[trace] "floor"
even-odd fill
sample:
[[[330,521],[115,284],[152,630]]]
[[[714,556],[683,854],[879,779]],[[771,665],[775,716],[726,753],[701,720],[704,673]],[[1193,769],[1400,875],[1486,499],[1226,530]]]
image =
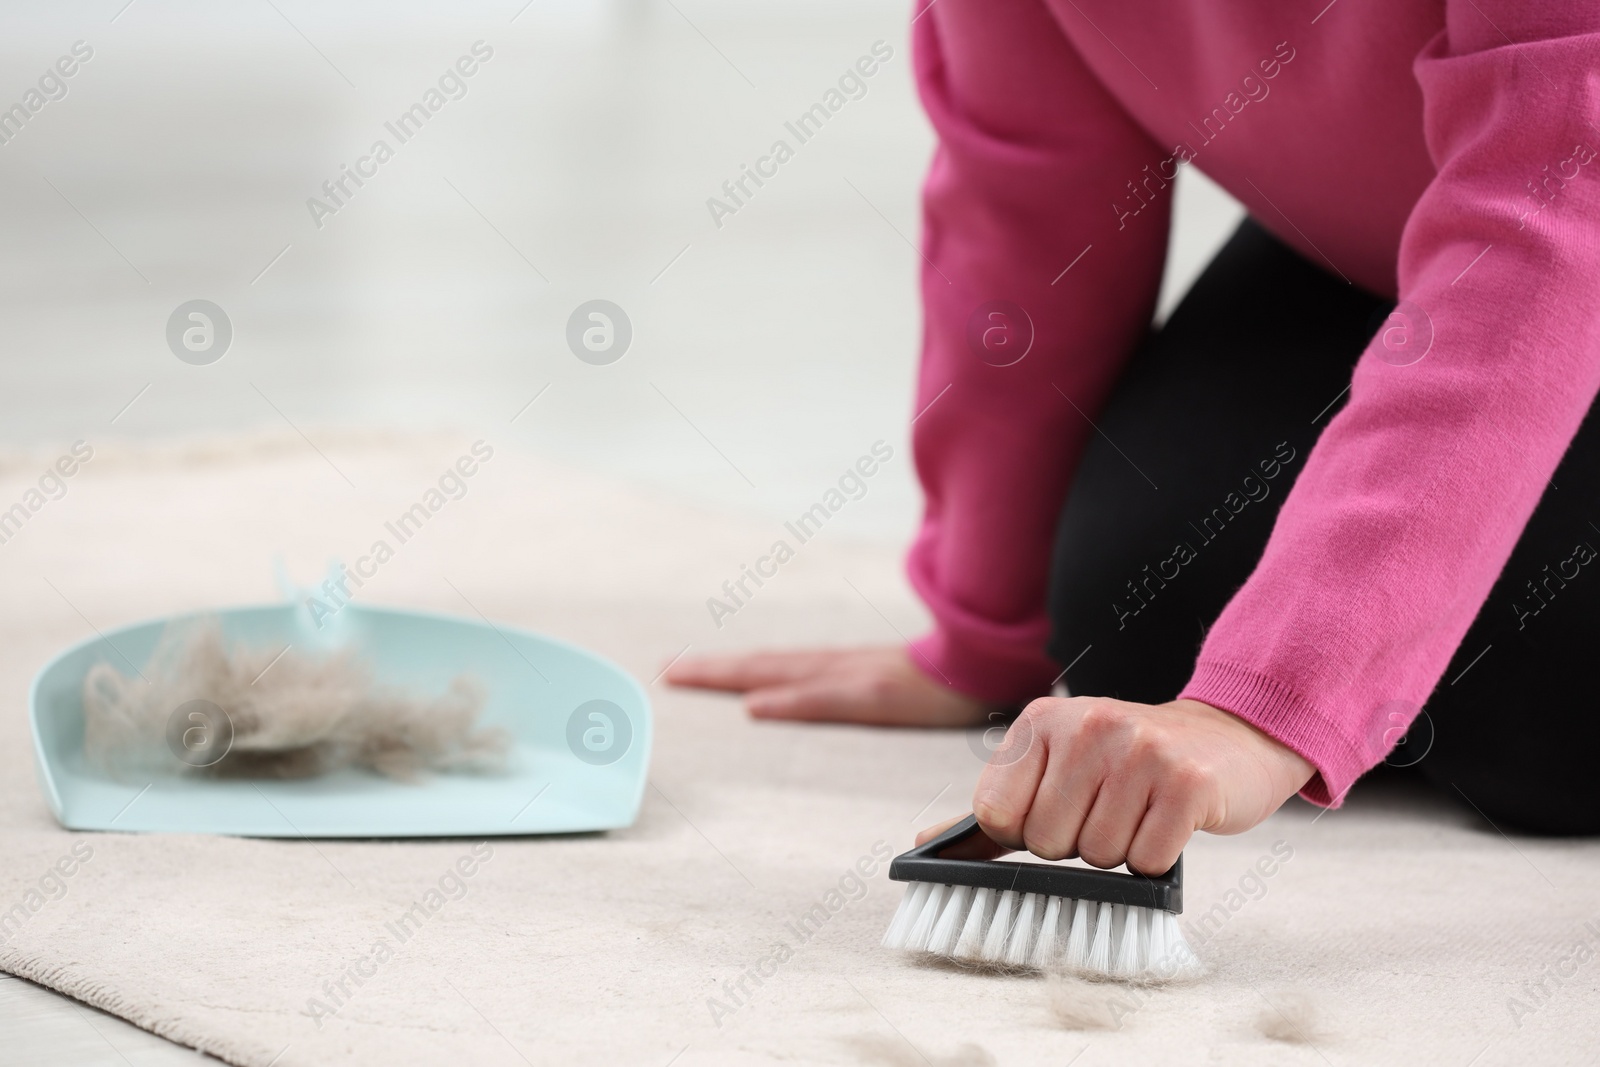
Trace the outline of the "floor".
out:
[[[0,944],[0,966],[248,1067],[431,1067],[435,1064],[622,1063],[661,1067],[1075,1063],[1264,1067],[1385,1064],[1491,1067],[1592,1062],[1599,1035],[1599,843],[1503,835],[1454,795],[1373,781],[1332,812],[1295,801],[1241,836],[1196,835],[1186,850],[1184,924],[1209,973],[1201,983],[1145,993],[1107,985],[1081,990],[904,960],[878,946],[898,895],[882,867],[860,862],[908,848],[916,828],[963,812],[988,754],[981,734],[752,721],[729,699],[652,685],[652,761],[637,822],[605,835],[495,837],[492,863],[461,891],[440,879],[466,852],[467,841],[270,840],[129,833],[70,835],[55,825],[30,769],[29,729],[15,702],[0,711],[0,910],[37,887],[45,901]],[[611,658],[644,683],[677,651],[798,641],[888,641],[927,622],[897,570],[895,546],[818,535],[719,630],[703,607],[729,565],[777,533],[767,519],[722,515],[508,448],[357,593],[358,601],[485,617],[561,637]],[[80,480],[0,551],[0,693],[19,694],[53,651],[153,613],[270,597],[273,555],[300,576],[340,545],[360,545],[462,447],[453,435],[329,438],[323,451],[365,491],[354,492],[287,430],[266,446],[106,446]],[[67,1062],[91,1035],[27,1008],[29,1024],[0,1019],[0,1065],[26,1047],[47,1064]],[[593,784],[577,760],[553,766],[538,805]],[[403,939],[388,927],[432,888],[445,891],[425,929]],[[94,849],[64,884],[42,878],[78,843]],[[144,786],[126,781],[115,817],[138,812]],[[340,988],[333,1017],[321,1013],[346,970],[372,980]],[[729,998],[752,966],[772,980]],[[115,525],[105,551],[83,552]]]
[[[0,972],[0,1027],[7,1037],[0,1060],[15,1067],[26,1067],[69,1064],[78,1067],[194,1067],[199,1064],[222,1062],[164,1040],[111,1015],[61,996],[39,986]]]
[[[570,0],[459,4],[443,15],[417,1],[386,6],[383,20],[286,1],[223,11],[179,0],[112,0],[0,14],[0,70],[42,72],[80,39],[94,50],[67,88],[0,150],[0,342],[19,357],[0,361],[0,447],[125,437],[193,437],[236,428],[292,428],[310,443],[331,427],[505,427],[523,447],[729,511],[781,518],[878,437],[902,441],[918,330],[914,279],[917,184],[932,144],[910,86],[902,1]],[[195,1055],[27,983],[0,975],[0,1022],[6,1063],[192,1063]],[[896,50],[866,93],[735,217],[713,224],[704,201],[880,38]],[[477,40],[494,49],[465,90],[319,228],[305,205]],[[1163,314],[1240,216],[1235,202],[1192,172],[1179,184],[1175,241],[1162,301]],[[627,357],[600,368],[573,360],[563,336],[571,310],[596,296],[621,304],[635,327]],[[176,305],[199,297],[222,306],[234,329],[227,355],[206,367],[174,360],[164,330]],[[872,539],[904,539],[919,507],[907,464],[886,472],[872,505],[840,515],[840,530]]]

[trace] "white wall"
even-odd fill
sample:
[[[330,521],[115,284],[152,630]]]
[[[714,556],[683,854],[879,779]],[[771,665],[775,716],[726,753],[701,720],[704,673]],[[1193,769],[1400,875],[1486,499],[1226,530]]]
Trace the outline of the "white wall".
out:
[[[910,86],[905,2],[676,1],[496,3],[323,6],[302,0],[240,5],[111,0],[93,4],[8,5],[0,15],[0,106],[10,105],[77,39],[95,55],[0,153],[0,345],[0,441],[202,434],[292,421],[309,435],[332,426],[449,427],[491,436],[732,508],[782,517],[809,502],[877,438],[903,445],[919,324],[914,289],[917,186],[932,143]],[[881,38],[896,56],[738,215],[715,227],[704,203]],[[495,57],[320,230],[306,202],[479,39]],[[1164,310],[1237,219],[1238,206],[1201,178],[1183,181]],[[610,298],[630,314],[636,337],[624,360],[601,368],[579,363],[564,344],[565,321],[578,302]],[[185,366],[166,348],[165,321],[179,303],[200,296],[223,306],[236,330],[228,355],[210,367]],[[913,524],[918,499],[904,451],[864,503],[840,515],[841,527],[898,538]],[[547,384],[550,389],[512,426],[510,417]]]

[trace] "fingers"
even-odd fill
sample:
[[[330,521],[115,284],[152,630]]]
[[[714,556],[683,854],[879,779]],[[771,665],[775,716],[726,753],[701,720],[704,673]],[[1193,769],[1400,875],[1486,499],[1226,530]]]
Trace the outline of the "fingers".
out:
[[[888,726],[968,726],[982,718],[985,707],[980,701],[938,684],[912,666],[901,648],[893,647],[867,647],[803,652],[704,657],[672,666],[666,675],[674,684],[745,693],[748,712],[755,718],[819,722],[844,722]]]
[[[1182,798],[1193,792],[1179,787],[1167,802],[1157,803],[1164,761],[1162,743],[1135,706],[1113,701],[1046,698],[1029,705],[987,767],[974,797],[974,810],[990,839],[1011,848],[1024,848],[1041,858],[1055,860],[1078,856],[1096,867],[1113,868],[1133,858],[1158,873],[1168,868],[1193,828]]]
[[[965,727],[982,720],[986,706],[979,700],[942,685],[913,666],[904,649],[897,646],[870,646],[790,652],[771,652],[697,657],[670,665],[665,674],[673,685],[745,693],[749,713],[756,718],[822,722],[845,722],[892,726]]]
[[[1094,810],[1110,811],[1107,778],[1123,759],[1124,740],[1121,716],[1109,704],[1081,699],[1061,701],[1051,707],[1044,728],[1047,738],[1048,764],[1022,832],[1027,849],[1047,860],[1089,855],[1085,852],[1084,831]],[[1103,857],[1108,854],[1102,839],[1091,853]],[[1097,827],[1096,837],[1103,835],[1104,827]]]
[[[790,685],[821,674],[847,654],[839,651],[816,650],[789,652],[762,652],[692,657],[681,660],[668,669],[665,677],[672,685],[738,692],[743,692],[758,688]]]
[[[1031,703],[986,767],[974,796],[973,809],[989,839],[1011,849],[1025,848],[1047,860],[1079,856],[1096,867],[1109,868],[1125,863],[1134,871],[1155,876],[1169,870],[1194,832],[1203,829],[1217,833],[1236,833],[1260,823],[1307,781],[1315,769],[1301,755],[1230,713],[1193,700],[1151,706],[1109,699],[1044,699]]]
[[[1174,865],[1195,829],[1192,807],[1179,797],[1158,794],[1150,805],[1126,852],[1126,861],[1131,871],[1155,877],[1165,873]]]
[[[1031,703],[1008,730],[1004,742],[995,750],[978,783],[973,800],[973,811],[988,838],[1013,850],[1025,848],[1024,827],[1045,770],[1048,756],[1044,727],[1052,705],[1063,703],[1047,698]]]
[[[1096,801],[1101,777],[1091,769],[1099,758],[1096,754],[1079,751],[1053,750],[1023,827],[1023,840],[1029,851],[1045,859],[1071,858],[1080,854],[1079,838],[1083,825]]]
[[[1149,785],[1139,778],[1120,777],[1102,782],[1092,807],[1083,823],[1077,842],[1078,855],[1093,866],[1108,869],[1120,865],[1127,859],[1130,847],[1147,814],[1149,803]]]
[[[755,718],[823,722],[857,722],[866,723],[885,722],[881,705],[868,699],[859,686],[854,685],[847,679],[825,679],[801,685],[760,688],[748,693],[745,702],[748,713]]]
[[[844,672],[793,685],[758,688],[746,694],[745,705],[753,718],[817,722],[842,722],[880,726],[917,726],[930,727],[964,725],[973,717],[972,709],[961,697],[932,689],[932,684],[918,680],[908,685],[865,673]]]

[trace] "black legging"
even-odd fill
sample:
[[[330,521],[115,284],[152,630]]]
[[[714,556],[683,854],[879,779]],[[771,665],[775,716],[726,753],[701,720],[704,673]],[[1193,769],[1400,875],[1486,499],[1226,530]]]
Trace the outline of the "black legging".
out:
[[[1260,558],[1282,501],[1321,431],[1343,402],[1354,364],[1393,304],[1323,272],[1248,219],[1203,273],[1163,328],[1147,337],[1118,383],[1079,468],[1060,517],[1051,582],[1052,654],[1064,667],[1070,692],[1155,703],[1173,699],[1190,675],[1204,634]],[[1431,782],[1502,827],[1555,835],[1600,833],[1600,671],[1600,565],[1571,563],[1579,545],[1600,547],[1600,418],[1591,409],[1495,586],[1423,712],[1388,763],[1413,766]],[[1130,591],[1182,541],[1199,548],[1180,575],[1141,604]],[[1225,525],[1202,521],[1232,493],[1236,503],[1248,491],[1254,498]]]

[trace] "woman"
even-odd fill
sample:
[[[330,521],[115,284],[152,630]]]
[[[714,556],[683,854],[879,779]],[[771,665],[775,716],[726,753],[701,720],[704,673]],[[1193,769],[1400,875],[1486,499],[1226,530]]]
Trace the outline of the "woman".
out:
[[[1296,794],[1329,807],[1408,735],[1405,762],[1500,825],[1561,834],[1600,830],[1600,790],[1590,783],[1600,740],[1586,655],[1599,639],[1600,425],[1590,415],[1600,372],[1600,8],[1551,0],[1453,0],[1425,3],[1170,0],[1156,12],[1107,0],[933,0],[915,17],[916,78],[941,143],[925,187],[922,285],[926,325],[913,445],[928,505],[908,568],[937,625],[913,646],[721,657],[678,664],[673,682],[740,691],[758,717],[958,726],[1030,700],[972,798],[990,846],[1163,872],[1195,831],[1241,832]],[[1159,332],[1146,335],[1162,271],[1174,174],[1197,165],[1241,200],[1252,214]],[[1042,697],[1060,676],[1075,699]]]

